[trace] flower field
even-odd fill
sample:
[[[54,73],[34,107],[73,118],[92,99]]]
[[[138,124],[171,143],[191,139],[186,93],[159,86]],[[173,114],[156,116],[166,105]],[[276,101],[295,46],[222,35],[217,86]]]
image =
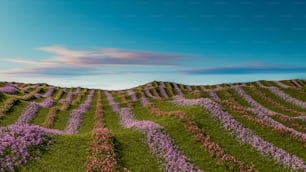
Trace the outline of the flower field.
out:
[[[244,172],[269,171],[306,171],[306,80],[286,80],[282,81],[259,81],[247,83],[191,86],[177,83],[156,81],[124,90],[109,90],[91,89],[78,87],[72,88],[63,88],[42,83],[34,84],[4,82],[0,84],[0,171],[88,171],[92,172],[97,171],[109,172],[118,171],[165,171],[169,172],[202,171],[239,171]]]

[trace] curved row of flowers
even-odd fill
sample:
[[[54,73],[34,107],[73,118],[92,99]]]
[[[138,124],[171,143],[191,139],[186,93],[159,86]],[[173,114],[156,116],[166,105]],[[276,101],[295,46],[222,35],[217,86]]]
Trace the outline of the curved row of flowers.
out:
[[[173,83],[175,89],[177,90],[178,94],[179,95],[183,95],[183,93],[179,87],[176,83]],[[188,88],[189,88],[189,87],[188,86]]]
[[[242,143],[250,144],[251,145],[264,155],[270,155],[279,163],[290,168],[297,170],[306,170],[306,165],[302,159],[294,155],[289,154],[289,153],[282,149],[277,147],[270,143],[264,140],[253,132],[253,131],[248,128],[246,128],[239,122],[230,114],[228,112],[224,111],[222,106],[208,98],[192,99],[187,99],[181,98],[173,101],[175,103],[179,105],[193,105],[197,104],[209,111],[212,116],[219,119],[222,123],[224,128],[228,130],[236,137],[242,141]]]
[[[302,133],[297,131],[292,128],[290,128],[275,120],[268,115],[267,114],[267,110],[262,110],[264,109],[257,105],[260,103],[258,103],[245,92],[242,88],[235,89],[241,97],[252,105],[254,106],[247,109],[248,110],[261,119],[268,122],[276,127],[287,131],[291,133],[296,137],[297,137],[301,138],[305,143],[306,141],[306,134]],[[268,111],[272,111],[269,113],[277,114],[277,113],[270,110]],[[285,115],[279,114],[283,116]]]
[[[67,134],[74,134],[78,133],[79,126],[80,126],[83,114],[87,112],[89,109],[94,96],[95,91],[96,90],[92,89],[87,97],[86,101],[82,104],[80,105],[78,109],[72,111],[70,115],[70,118],[66,127],[64,131]]]
[[[104,128],[103,120],[102,101],[101,95],[101,91],[98,92],[98,97],[96,107],[96,120],[95,127],[92,132],[92,139],[89,148],[90,155],[86,163],[86,170],[90,172],[97,171],[106,171],[104,172],[116,171],[116,167],[118,163],[117,163],[115,150],[113,141],[114,137],[113,133],[108,128]]]
[[[234,111],[238,113],[245,118],[258,124],[266,128],[270,128],[280,133],[286,133],[291,134],[290,137],[296,140],[301,141],[306,143],[306,134],[303,133],[295,130],[295,129],[288,127],[281,123],[275,120],[269,116],[258,110],[254,108],[246,107],[240,104],[229,92],[225,92],[226,96],[226,98],[222,99],[221,103]],[[280,115],[282,114],[277,114]]]
[[[44,97],[49,97],[54,93],[55,89],[55,87],[54,86],[50,86],[48,90],[43,96]]]
[[[274,81],[275,84],[283,88],[288,88],[289,86],[282,83],[283,82],[278,81]]]
[[[252,166],[250,167],[246,167],[241,161],[237,160],[234,156],[227,153],[225,151],[220,145],[216,143],[211,140],[211,136],[209,135],[202,129],[192,120],[183,112],[181,111],[172,111],[168,112],[162,111],[153,104],[149,102],[149,103],[145,104],[145,107],[149,109],[154,115],[159,116],[173,116],[180,120],[184,125],[184,126],[194,137],[196,141],[200,142],[205,149],[207,151],[208,151],[211,157],[215,157],[219,159],[229,170],[235,170],[246,171],[250,172],[255,170]]]
[[[19,117],[15,124],[21,125],[30,123],[35,117],[36,116],[38,111],[39,111],[40,107],[44,107],[49,108],[53,106],[54,102],[55,101],[51,98],[46,98],[43,102],[39,103],[35,102],[31,102],[27,107],[25,110]]]
[[[250,87],[249,89],[257,95],[259,96],[274,107],[281,110],[289,113],[293,115],[295,115],[306,116],[306,113],[301,111],[296,110],[295,108],[290,108],[292,107],[285,106],[277,102],[269,96],[266,95],[255,87]]]
[[[252,106],[256,109],[257,109],[269,115],[275,114],[277,113],[263,106],[252,98],[252,97],[245,93],[245,92],[242,88],[238,86],[239,87],[234,87],[234,88],[238,94],[239,95],[245,100]]]
[[[147,142],[151,150],[160,160],[161,165],[163,166],[165,171],[202,171],[194,165],[188,161],[187,157],[183,155],[183,154],[175,144],[168,134],[164,131],[163,127],[153,122],[143,120],[139,121],[135,119],[133,114],[129,108],[120,108],[119,104],[115,102],[112,96],[109,92],[105,92],[108,100],[113,109],[120,113],[121,125],[126,128],[130,128],[134,127],[138,130],[146,134],[147,136]]]
[[[274,87],[268,87],[269,90],[276,95],[282,99],[288,102],[304,108],[306,108],[306,102],[304,102],[293,97],[292,97],[279,89],[280,88]]]
[[[130,97],[131,95],[132,101],[137,101],[138,100],[137,96],[133,90],[132,89],[128,89],[127,92]]]
[[[214,90],[209,90],[208,92],[211,98],[212,98],[217,101],[218,101],[222,100],[220,98]]]
[[[75,92],[69,92],[66,98],[65,99],[61,99],[60,102],[62,103],[66,103],[71,102],[74,96],[75,95],[80,93],[81,88],[79,86]]]
[[[296,87],[302,88],[300,87],[302,87],[296,80],[292,80],[292,81]]]
[[[19,89],[15,86],[11,84],[6,84],[5,86],[1,87],[0,88],[0,92],[11,94],[16,94],[17,93]]]

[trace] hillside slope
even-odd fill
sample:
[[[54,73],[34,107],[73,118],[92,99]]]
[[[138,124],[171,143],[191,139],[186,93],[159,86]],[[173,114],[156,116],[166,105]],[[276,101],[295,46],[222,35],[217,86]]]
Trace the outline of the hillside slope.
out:
[[[192,86],[168,82],[162,82],[156,81],[130,89],[117,91],[80,88],[62,88],[46,84],[0,83],[0,171],[155,171],[291,171],[306,171],[306,80],[285,80],[283,81],[261,81],[246,83]]]

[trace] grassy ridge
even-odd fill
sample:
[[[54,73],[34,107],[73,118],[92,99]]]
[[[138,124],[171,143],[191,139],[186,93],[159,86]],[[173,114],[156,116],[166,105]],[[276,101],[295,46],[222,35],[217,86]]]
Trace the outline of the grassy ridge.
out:
[[[268,157],[262,156],[258,151],[254,149],[249,145],[243,145],[238,141],[234,138],[233,138],[229,132],[221,127],[221,123],[213,118],[208,114],[204,110],[197,106],[189,107],[176,106],[167,102],[156,102],[156,104],[161,110],[168,111],[180,110],[183,111],[194,121],[202,128],[204,129],[206,133],[210,135],[212,140],[217,143],[224,148],[226,152],[233,155],[242,161],[249,164],[254,163],[255,167],[258,171],[285,171],[289,170],[283,167],[275,162],[275,161]]]
[[[120,119],[118,114],[112,111],[104,95],[103,96],[103,102],[104,118],[105,126],[113,131],[115,135],[115,142],[116,154],[119,159],[119,164],[121,167],[121,169],[126,168],[132,171],[160,171],[160,167],[157,160],[155,156],[151,154],[148,146],[145,142],[145,136],[141,133],[133,129],[124,129],[120,124]]]

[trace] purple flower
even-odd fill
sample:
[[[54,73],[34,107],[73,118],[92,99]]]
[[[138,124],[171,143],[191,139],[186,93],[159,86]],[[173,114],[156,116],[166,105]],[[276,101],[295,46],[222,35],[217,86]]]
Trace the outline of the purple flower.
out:
[[[161,95],[165,98],[169,98],[169,97],[166,92],[165,89],[165,87],[161,86],[159,86],[159,88]],[[162,83],[163,83],[163,82],[162,81]]]
[[[78,133],[78,130],[82,120],[83,114],[87,112],[89,109],[92,102],[92,100],[94,96],[95,90],[91,90],[91,91],[86,100],[83,104],[80,105],[78,109],[72,111],[70,115],[70,120],[69,118],[68,124],[65,129],[64,133],[69,134],[74,134]]]
[[[290,87],[286,85],[279,81],[274,81],[274,83],[283,88],[287,88]]]
[[[296,86],[300,88],[302,87],[296,80],[292,80],[292,81],[294,84]]]
[[[215,100],[217,101],[221,101],[220,97],[219,97],[215,91],[211,90],[208,91],[208,92],[211,97]]]
[[[128,95],[130,95],[132,99],[132,101],[137,101],[138,100],[137,96],[132,89],[128,89],[130,90],[127,90]]]
[[[52,142],[51,137],[46,134],[42,128],[38,126],[20,125],[12,125],[0,128],[0,171],[12,171],[17,166],[23,164],[32,159],[39,156],[40,152],[45,149]]]
[[[107,91],[105,91],[105,94],[109,103],[112,108],[113,111],[119,112],[120,110],[120,105],[116,102],[115,101],[111,94],[112,93],[110,93]]]
[[[271,115],[269,114],[273,114],[277,113],[263,106],[253,99],[252,97],[245,93],[245,92],[241,87],[237,86],[238,87],[234,87],[234,88],[239,95],[247,101],[250,105],[259,110],[265,113]]]
[[[295,98],[292,97],[279,89],[280,88],[274,87],[268,87],[269,90],[276,95],[282,99],[288,102],[304,108],[306,108],[306,102],[304,102]]]
[[[105,91],[105,93],[109,102],[115,111],[119,112],[121,121],[121,125],[126,128],[131,128],[133,127],[147,135],[147,142],[151,150],[160,160],[161,165],[164,167],[165,171],[183,171],[181,172],[190,171],[202,171],[188,161],[187,157],[183,155],[183,154],[175,144],[168,134],[164,131],[163,127],[158,124],[151,121],[143,120],[135,120],[134,115],[129,108],[122,108],[115,102],[113,97],[109,92]]]
[[[49,97],[54,93],[55,89],[55,87],[53,86],[51,86],[48,91],[44,94],[44,97]]]
[[[188,106],[197,104],[204,108],[214,117],[219,119],[222,123],[223,127],[231,132],[234,136],[242,141],[242,143],[250,144],[251,145],[264,155],[271,155],[276,161],[285,166],[290,167],[296,170],[306,170],[306,166],[301,158],[290,154],[284,150],[275,146],[272,144],[264,140],[255,133],[250,129],[245,127],[239,122],[230,114],[224,110],[222,106],[215,102],[207,98],[193,99],[187,99],[182,98],[172,101],[172,102],[179,105],[188,105]]]
[[[24,112],[21,115],[18,119],[15,124],[20,125],[27,124],[31,122],[35,117],[40,108],[40,107],[39,103],[35,102],[31,102],[30,105],[28,105]]]
[[[146,95],[154,99],[156,99],[156,96],[153,96],[151,92],[149,92],[151,91],[147,89],[143,90],[145,91]]]
[[[179,95],[183,95],[183,93],[176,83],[173,83],[174,87],[177,91]]]
[[[55,102],[52,98],[47,98],[42,102],[38,104],[43,107],[48,108],[52,107]]]
[[[11,94],[16,94],[18,92],[18,88],[10,84],[5,85],[4,87],[0,87],[0,92]]]

